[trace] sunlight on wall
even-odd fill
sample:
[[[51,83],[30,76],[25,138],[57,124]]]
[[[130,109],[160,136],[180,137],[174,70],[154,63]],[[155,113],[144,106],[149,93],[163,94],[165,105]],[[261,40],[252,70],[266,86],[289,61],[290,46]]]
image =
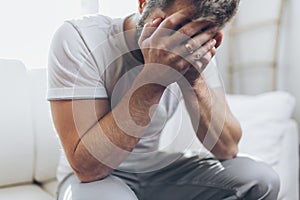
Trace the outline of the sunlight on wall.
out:
[[[81,14],[81,4],[80,0],[28,0],[24,1],[14,0],[1,0],[0,13],[1,34],[0,41],[0,58],[21,60],[28,68],[45,67],[47,64],[48,51],[52,37],[55,31],[63,22],[66,19],[75,17]]]

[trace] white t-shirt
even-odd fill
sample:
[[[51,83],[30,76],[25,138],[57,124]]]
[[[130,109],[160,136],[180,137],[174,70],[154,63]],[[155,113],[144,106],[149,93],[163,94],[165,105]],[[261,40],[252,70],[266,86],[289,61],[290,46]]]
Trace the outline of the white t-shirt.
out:
[[[110,101],[112,109],[116,105],[129,88],[136,75],[141,71],[142,66],[131,54],[126,43],[123,31],[124,19],[112,19],[101,15],[97,15],[75,20],[67,21],[58,29],[53,39],[49,54],[48,75],[48,100],[87,99],[106,98]],[[182,99],[182,95],[178,85],[174,83],[167,87],[159,103],[159,108],[152,119],[151,124],[133,151],[121,164],[118,169],[133,172],[143,172],[160,168],[177,159],[179,154],[166,158],[164,153],[158,151],[158,147],[160,134],[166,122],[172,115],[175,111],[179,103]],[[62,151],[59,165],[57,173],[57,177],[59,181],[72,172],[72,170],[66,159],[64,152]],[[214,65],[208,67],[204,72],[204,76],[211,87],[219,86],[218,76]]]

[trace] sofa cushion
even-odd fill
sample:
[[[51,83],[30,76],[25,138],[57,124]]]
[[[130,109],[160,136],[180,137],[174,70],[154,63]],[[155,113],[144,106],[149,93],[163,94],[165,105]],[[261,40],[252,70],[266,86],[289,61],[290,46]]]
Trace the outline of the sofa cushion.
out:
[[[49,103],[46,99],[47,81],[47,76],[46,69],[34,69],[28,71],[28,75],[30,80],[32,111],[34,122],[33,126],[35,138],[35,147],[36,151],[35,158],[35,164],[34,179],[40,182],[50,180],[56,177],[56,171],[58,163],[59,155],[59,147],[58,138],[55,132],[54,126],[52,124],[51,115],[49,107]]]
[[[234,114],[239,120],[243,131],[243,135],[239,144],[240,152],[252,155],[274,166],[280,159],[281,148],[279,148],[284,134],[288,134],[286,131],[288,123],[294,110],[295,104],[295,98],[288,93],[283,91],[277,91],[273,92],[270,92],[259,95],[227,95],[228,102],[231,109]]]
[[[29,185],[18,186],[5,188],[0,189],[0,199],[7,200],[54,200],[54,197],[51,196],[40,188],[41,187],[31,184]]]
[[[258,95],[227,95],[228,103],[232,111],[240,122],[243,130],[243,136],[239,145],[240,152],[254,156],[270,164],[274,165],[280,158],[281,148],[274,148],[281,144],[281,140],[286,131],[287,124],[293,112],[295,104],[295,98],[288,93],[283,91],[276,91]],[[184,151],[192,154],[192,152],[206,154],[206,150],[204,148],[194,135],[194,131],[190,122],[189,117],[183,102],[181,102],[174,116],[167,122],[166,127],[162,134],[160,142],[160,149],[168,151]]]
[[[30,106],[27,75],[25,66],[21,62],[14,60],[4,60],[0,59],[0,96],[1,100],[0,109],[1,110],[0,115],[0,144],[1,148],[0,155],[0,170],[1,174],[0,179],[0,187],[12,184],[27,182],[32,182],[33,177],[34,149],[34,138],[32,128],[32,114]],[[10,198],[0,198],[1,199],[12,199]]]
[[[257,95],[227,95],[228,103],[232,111],[241,122],[252,120],[262,121],[273,120],[279,121],[282,120],[286,120],[290,119],[294,111],[296,101],[292,95],[287,92],[283,91],[273,91],[275,92],[270,92]]]
[[[58,181],[55,179],[54,179],[43,183],[42,185],[42,189],[51,195],[51,196],[56,197],[57,189],[58,185]]]
[[[283,200],[281,199],[288,200],[299,199],[299,153],[298,138],[299,140],[298,131],[298,125],[294,120],[290,120],[287,124],[285,132],[286,133],[282,139],[282,145],[277,148],[281,150],[279,156],[281,161],[273,167],[279,175],[281,183],[280,188],[279,198],[277,199]]]
[[[277,164],[281,158],[280,157],[282,141],[285,134],[289,134],[286,132],[287,126],[287,121],[280,122],[264,121],[253,121],[245,121],[241,123],[242,131],[243,129],[243,134],[239,144],[239,152],[251,155],[273,166]]]

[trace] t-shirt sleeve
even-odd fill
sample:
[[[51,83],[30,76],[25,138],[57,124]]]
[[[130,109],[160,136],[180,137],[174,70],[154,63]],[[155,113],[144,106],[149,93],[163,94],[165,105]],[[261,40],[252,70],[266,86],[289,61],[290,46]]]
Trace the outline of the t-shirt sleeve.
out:
[[[101,76],[99,70],[91,53],[79,31],[78,31],[74,25],[69,22],[65,22],[57,31],[54,36],[50,47],[48,65],[48,85],[47,98],[48,100],[69,99],[84,99],[107,98],[107,93],[104,84],[103,76]]]

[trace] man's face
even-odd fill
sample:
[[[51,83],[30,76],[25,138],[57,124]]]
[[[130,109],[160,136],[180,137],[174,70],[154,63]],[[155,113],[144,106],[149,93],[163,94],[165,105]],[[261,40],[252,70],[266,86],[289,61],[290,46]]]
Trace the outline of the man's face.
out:
[[[195,12],[196,12],[195,6],[189,4],[188,1],[176,0],[171,6],[163,11],[159,8],[154,8],[149,12],[142,12],[140,20],[138,23],[137,28],[137,32],[136,36],[137,40],[139,39],[142,31],[143,26],[145,23],[153,21],[155,18],[159,18],[160,17],[164,19],[170,16],[176,12],[185,8],[191,7],[191,10],[195,10],[193,13],[191,11],[191,16],[194,16]]]
[[[144,7],[140,20],[137,25],[137,31],[139,36],[145,22],[150,22],[159,17],[164,19],[169,16],[183,9],[190,8],[190,13],[188,13],[191,21],[201,21],[205,20],[213,23],[209,24],[218,28],[219,31],[224,27],[227,22],[229,22],[236,13],[239,6],[240,0],[213,0],[215,1],[209,0],[175,0],[174,3],[169,4],[166,10],[164,7],[164,11],[158,8],[149,8],[150,3]],[[145,0],[140,0],[140,3],[145,2]],[[181,26],[186,24],[180,24]]]
[[[163,11],[161,9],[157,8],[151,10],[148,14],[143,12],[142,15],[141,19],[138,24],[142,24],[142,25],[148,22],[152,22],[155,19],[160,17],[164,19],[181,10],[184,9],[191,8],[189,9],[190,11],[189,16],[192,16],[191,17],[190,21],[185,22],[188,23],[192,21],[193,21],[201,24],[206,23],[207,25],[205,29],[209,29],[217,26],[218,28],[214,37],[215,38],[217,42],[215,46],[216,48],[220,46],[221,43],[223,38],[223,34],[221,32],[222,26],[219,26],[212,22],[213,21],[207,20],[199,19],[199,11],[197,11],[197,9],[195,5],[191,5],[188,1],[183,1],[177,0],[169,8]],[[140,37],[142,30],[143,26],[137,26],[136,36],[136,40],[138,41]],[[186,24],[182,24],[178,27],[179,29],[181,25],[182,26]],[[146,14],[147,16],[145,17],[142,16]],[[198,30],[200,31],[204,31],[203,28],[202,30]]]

